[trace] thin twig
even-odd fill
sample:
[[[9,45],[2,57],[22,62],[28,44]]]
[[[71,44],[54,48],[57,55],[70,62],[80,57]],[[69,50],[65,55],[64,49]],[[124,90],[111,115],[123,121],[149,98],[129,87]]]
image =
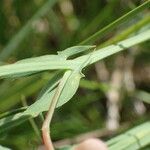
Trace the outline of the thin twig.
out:
[[[56,89],[55,93],[50,104],[50,106],[47,114],[42,127],[42,131],[43,141],[46,148],[46,150],[54,150],[53,144],[52,143],[51,138],[49,133],[50,129],[49,127],[51,122],[54,111],[60,96],[65,84],[67,80],[70,75],[71,74],[69,74],[66,72],[63,77],[59,82],[59,84]]]
[[[61,86],[58,86],[55,93],[49,108],[49,110],[47,114],[42,127],[42,131],[43,141],[46,148],[46,150],[54,150],[54,147],[53,147],[49,132],[50,131],[49,126],[52,119],[52,116],[54,112],[56,104],[57,104],[58,97],[59,95],[58,96],[59,88]]]
[[[37,125],[36,124],[33,118],[30,118],[29,121],[35,133],[40,141],[41,141],[41,137],[40,132]],[[28,106],[26,100],[25,95],[24,97],[22,94],[21,99],[23,106],[26,106],[24,107]]]

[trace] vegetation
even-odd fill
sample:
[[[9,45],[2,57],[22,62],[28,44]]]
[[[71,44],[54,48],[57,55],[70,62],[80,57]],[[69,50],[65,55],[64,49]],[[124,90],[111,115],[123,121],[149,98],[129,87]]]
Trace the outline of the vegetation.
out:
[[[35,149],[42,144],[42,132],[45,146],[48,140],[44,138],[49,131],[56,147],[59,147],[58,141],[70,138],[64,145],[70,145],[60,149],[68,150],[72,149],[72,144],[76,144],[75,136],[85,133],[92,133],[93,137],[96,129],[96,137],[102,137],[110,150],[120,150],[125,149],[129,150],[140,149],[147,149],[150,145],[150,136],[149,107],[150,99],[149,92],[148,59],[149,51],[148,51],[150,35],[150,11],[149,13],[150,0],[143,2],[130,1],[127,2],[115,0],[108,2],[104,0],[95,0],[91,2],[87,0],[83,1],[66,0],[58,1],[54,0],[24,1],[15,0],[13,1],[0,1],[0,14],[1,19],[0,28],[0,59],[1,63],[0,70],[0,100],[0,139],[1,149],[8,149],[6,147],[18,150]],[[47,112],[47,117],[44,116]]]

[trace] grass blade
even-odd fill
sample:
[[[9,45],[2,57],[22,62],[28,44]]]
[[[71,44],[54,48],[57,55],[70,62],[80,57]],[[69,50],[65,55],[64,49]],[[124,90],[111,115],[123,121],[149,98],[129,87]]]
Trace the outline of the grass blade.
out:
[[[83,62],[91,53],[88,54],[83,56],[81,56],[75,59],[71,60],[57,61],[59,60],[48,61],[42,62],[44,61],[34,62],[30,61],[32,62],[17,63],[9,65],[6,65],[0,66],[0,75],[1,77],[13,75],[18,75],[23,74],[36,72],[49,70],[62,69],[73,69],[73,70],[83,63]],[[92,64],[111,55],[126,49],[132,46],[140,43],[150,39],[150,30],[148,30],[146,31],[141,33],[137,35],[120,42],[115,44],[98,50],[94,52],[92,52],[91,60],[90,64]]]
[[[131,150],[135,149],[133,150],[142,149],[140,148],[144,147],[149,144],[150,140],[149,136],[150,134],[150,122],[147,122],[130,130],[112,139],[107,142],[109,149],[110,150],[117,150],[115,149],[119,150],[126,149]]]
[[[93,53],[90,64],[92,64],[111,55],[126,49],[132,46],[145,41],[150,39],[150,30],[148,30],[146,31],[141,33],[137,35],[132,37],[120,42],[113,45],[111,45],[107,47],[100,49],[96,50],[98,51],[93,52]],[[78,63],[79,60],[79,63],[82,59],[86,59],[84,57],[88,56],[86,55],[79,57],[75,59]]]
[[[149,8],[150,4],[150,1],[149,0],[147,1],[141,5],[132,10],[119,18],[113,22],[97,32],[85,40],[80,43],[81,44],[89,44],[89,43],[91,44],[95,42],[95,41],[103,36],[109,31],[114,29],[114,28],[130,18],[131,18],[137,14],[138,13],[147,8]]]
[[[11,150],[11,149],[4,147],[0,145],[0,150]]]
[[[23,40],[30,32],[32,28],[32,24],[33,22],[46,14],[56,2],[56,0],[48,0],[36,13],[22,28],[10,41],[7,45],[2,51],[0,55],[0,60],[3,61],[7,59],[12,53],[13,52],[16,50],[19,45]]]
[[[62,58],[63,57],[67,58],[76,54],[78,54],[90,49],[96,47],[96,46],[89,45],[85,45],[83,46],[76,46],[70,47],[66,49],[63,51],[58,51],[58,56],[59,54]]]

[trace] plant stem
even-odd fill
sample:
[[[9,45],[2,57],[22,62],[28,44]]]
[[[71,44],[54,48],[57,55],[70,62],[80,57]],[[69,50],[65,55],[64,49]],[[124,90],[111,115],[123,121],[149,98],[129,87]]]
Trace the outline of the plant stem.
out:
[[[14,74],[17,74],[31,72],[37,72],[47,70],[55,70],[57,69],[68,70],[72,69],[71,70],[75,69],[78,65],[81,65],[86,58],[92,53],[91,60],[89,63],[90,64],[96,63],[96,62],[105,58],[111,55],[124,50],[130,47],[138,44],[142,42],[146,41],[150,39],[150,30],[147,30],[147,31],[140,33],[137,35],[122,41],[109,46],[90,53],[86,55],[81,56],[74,59],[61,61],[52,61],[42,62],[34,63],[36,62],[30,63],[25,63],[22,68],[22,64],[20,63],[16,64],[18,63],[8,65],[0,66],[0,76],[2,77]]]
[[[43,4],[43,5],[33,16],[21,29],[17,34],[13,36],[13,37],[9,42],[5,48],[4,46],[4,50],[3,48],[0,54],[0,60],[3,61],[7,59],[12,53],[13,52],[17,50],[17,48],[19,45],[24,39],[28,34],[29,36],[30,31],[32,30],[32,26],[33,22],[37,20],[46,14],[47,14],[47,13],[56,2],[56,0],[48,0],[48,1]]]
[[[29,121],[33,129],[39,140],[40,142],[41,140],[41,138],[39,130],[34,120],[35,119],[29,118]],[[24,107],[27,107],[28,106],[26,100],[25,96],[22,95],[21,98],[22,103]]]
[[[48,111],[42,127],[43,142],[44,142],[46,149],[47,150],[54,150],[54,147],[53,147],[51,139],[49,133],[50,129],[49,128],[52,118],[57,102],[57,101],[59,97],[60,86],[58,84],[58,86],[55,93],[49,108],[49,111]]]
[[[132,10],[119,18],[110,24],[100,30],[85,40],[80,43],[81,44],[83,45],[84,44],[94,43],[92,42],[96,40],[96,39],[101,37],[105,35],[104,34],[113,29],[117,26],[119,25],[128,19],[133,17],[134,16],[139,12],[145,9],[146,8],[148,8],[150,4],[150,0],[147,1],[141,5]]]
[[[119,34],[118,34],[115,36],[111,38],[105,42],[99,45],[98,48],[106,47],[107,46],[115,43],[125,39],[126,38],[130,35],[135,32],[139,32],[137,31],[142,28],[144,26],[150,23],[150,16],[148,15],[146,16],[141,20],[135,24],[125,30]]]
[[[66,72],[60,81],[55,93],[50,104],[50,106],[45,119],[42,127],[42,131],[43,141],[46,148],[46,150],[54,150],[53,144],[52,143],[51,138],[49,133],[50,129],[49,127],[51,122],[54,111],[60,96],[63,89],[67,80],[70,75],[70,72],[69,74]]]
[[[140,33],[137,35],[122,41],[115,44],[111,45],[110,46],[99,49],[93,52],[92,53],[93,53],[91,57],[91,61],[90,61],[89,65],[95,63],[100,60],[105,58],[111,55],[121,51],[135,45],[150,39],[150,30],[147,30],[147,31]],[[87,55],[91,55],[91,53],[85,55],[79,57],[75,59],[74,60],[74,61],[79,62],[82,60],[84,60]]]

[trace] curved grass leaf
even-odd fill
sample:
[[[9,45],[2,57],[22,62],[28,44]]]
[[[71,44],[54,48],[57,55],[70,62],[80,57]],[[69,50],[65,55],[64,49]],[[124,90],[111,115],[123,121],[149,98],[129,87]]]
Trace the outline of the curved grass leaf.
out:
[[[108,150],[138,150],[143,148],[149,144],[150,142],[150,122],[145,122],[147,123],[144,123],[127,131],[128,132],[122,133],[122,134],[107,141],[106,143],[108,147]],[[73,146],[65,146],[65,147],[58,149],[61,150],[73,150]]]
[[[110,150],[120,150],[124,149],[131,150],[135,149],[133,150],[142,149],[140,148],[144,147],[150,143],[150,122],[147,122],[130,130],[112,139],[107,142],[109,149]]]
[[[43,61],[45,62],[50,61],[56,61],[54,60],[58,61],[65,60],[64,57],[61,57],[57,55],[45,55],[37,57],[23,59],[19,61],[16,62],[17,64],[24,63],[36,62]]]
[[[99,38],[103,36],[109,31],[112,30],[119,25],[130,18],[131,18],[136,15],[136,14],[141,12],[143,10],[147,8],[149,8],[150,4],[150,1],[149,0],[147,1],[134,9],[122,16],[110,24],[98,31],[94,34],[85,40],[80,43],[81,44],[93,43]]]
[[[16,126],[22,123],[32,117],[31,115],[25,115],[22,113],[18,113],[14,115],[13,115],[0,119],[0,133],[4,132],[10,129],[11,128]]]
[[[41,62],[45,63],[43,62],[61,61],[66,60],[66,58],[61,56],[55,55],[45,55],[43,56],[35,57],[31,58],[23,59],[19,61],[18,61],[14,64],[18,64],[31,63],[31,62],[34,63],[32,62],[36,63]],[[37,73],[42,72],[40,71],[33,71],[29,72],[30,73],[26,72],[17,74],[12,74],[9,76],[10,75],[6,76],[4,77],[6,78],[10,78],[8,77],[15,78],[22,77],[31,75]]]
[[[72,61],[73,60],[61,61],[56,60],[54,61],[44,61],[34,62],[30,61],[32,62],[17,63],[9,65],[1,66],[0,69],[0,76],[5,77],[5,76],[7,77],[14,76],[12,77],[16,76],[17,77],[29,74],[29,73],[33,73],[38,72],[50,70],[63,69],[72,69],[77,66],[76,62]]]
[[[57,86],[62,76],[62,72],[53,77],[50,81],[48,85],[50,86],[48,87],[47,85],[44,91],[42,91],[42,95],[40,94],[39,98],[35,103],[31,105],[22,113],[18,113],[14,115],[1,119],[0,120],[0,132],[3,132],[9,128],[13,127],[25,121],[30,118],[36,117],[40,113],[49,109],[49,106],[56,90],[56,86]],[[72,96],[67,97],[70,98],[75,94],[76,90],[72,93],[71,91]],[[70,77],[71,71],[68,71],[69,74],[68,74]],[[65,94],[64,92],[63,95]]]
[[[78,72],[77,73],[82,73],[80,72],[83,68],[84,67],[90,64],[95,63],[95,62],[143,41],[150,39],[150,30],[147,31],[143,33],[140,33],[139,35],[133,37],[118,43],[118,44],[110,46],[93,52],[94,52],[87,55],[82,56],[75,59],[73,60],[65,60],[65,64],[68,65],[68,62],[71,62],[70,65],[72,67],[72,64],[71,63],[73,62],[74,66],[73,70],[77,69]],[[49,89],[45,92],[39,100],[36,101],[35,103],[28,107],[28,109],[26,111],[20,114],[13,116],[13,118],[10,117],[9,118],[5,118],[5,120],[0,120],[0,127],[6,125],[6,127],[8,126],[6,124],[8,124],[16,121],[16,119],[21,118],[21,121],[24,121],[26,119],[30,117],[36,117],[40,112],[48,110],[48,107],[53,96],[53,94],[55,93],[55,88],[59,81],[60,80],[61,76],[58,76],[58,78],[56,77],[58,79],[52,80],[52,84],[50,86]],[[7,66],[2,66],[0,67],[0,75],[5,74],[6,72],[9,73],[7,75],[11,73],[13,73],[13,70],[14,72],[17,72],[18,70],[14,70],[16,66],[15,65],[22,65],[22,63],[21,64],[7,65]],[[72,94],[72,96],[71,95],[67,97],[68,98],[68,100],[67,99],[64,102],[61,101],[61,102],[58,103],[58,106],[59,106],[59,103],[62,103],[60,105],[61,105],[70,99],[73,95],[78,85],[81,76],[79,74],[75,74],[75,76],[78,76],[78,82],[77,82],[77,85],[75,86],[75,89],[72,89],[74,92],[71,93]],[[53,69],[58,67],[58,64],[63,68],[64,66],[63,62],[56,62],[52,64],[57,64],[57,66],[46,66],[52,69],[53,68]],[[34,67],[28,64],[32,64],[32,63],[25,63],[25,66],[28,65],[30,66],[30,69]],[[68,82],[70,82],[68,85],[71,84],[73,82],[74,78],[70,78],[72,80]],[[39,63],[33,63],[34,65],[37,65],[37,68]],[[21,70],[25,69],[28,70],[29,68],[26,68],[26,67]],[[49,63],[45,64],[45,65],[48,65]],[[64,69],[69,69],[69,68],[64,68]],[[90,58],[90,61],[89,61],[89,58]],[[69,88],[66,88],[68,90]],[[11,127],[13,124],[11,124]],[[3,72],[5,70],[5,72]],[[23,64],[24,65],[24,63]]]
[[[54,95],[56,91],[56,88],[59,82],[62,77],[62,73],[64,72],[60,72],[52,78],[49,82],[48,84],[40,94],[37,101],[33,104],[28,107],[23,113],[19,113],[15,115],[11,116],[5,118],[0,120],[0,128],[2,128],[1,132],[5,130],[7,128],[12,127],[32,117],[34,117],[38,116],[41,112],[46,111],[48,110],[51,103]],[[62,82],[65,82],[63,86],[64,86],[58,100],[57,107],[61,106],[72,98],[79,86],[79,83],[82,76],[81,71],[85,64],[89,63],[89,61],[90,57],[88,56],[82,64],[75,69],[77,70],[72,71],[70,70],[65,73],[64,76],[66,76],[64,81]],[[5,127],[3,128],[1,127]]]
[[[57,104],[57,107],[60,107],[61,106],[70,100],[76,92],[79,86],[80,80],[83,76],[82,75],[80,72],[76,71],[72,71],[67,81],[61,94],[59,100]]]
[[[52,99],[56,90],[57,85],[58,87],[59,82],[61,79],[63,75],[63,72],[59,72],[51,79],[50,79],[49,83],[43,88],[37,99],[35,103],[29,106],[25,112],[24,110],[24,114],[28,115],[32,115],[30,116],[35,117],[41,113],[41,112],[46,111],[48,110]]]
[[[29,106],[28,107],[24,112],[15,114],[7,117],[5,118],[0,119],[0,133],[5,131],[6,130],[19,124],[31,118],[36,116],[41,112],[48,110],[51,99],[52,98],[55,91],[55,87],[58,85],[59,81],[62,77],[62,72],[60,72],[56,74],[51,78],[48,84],[49,85],[48,89],[46,84],[46,86],[42,91],[38,97],[37,101],[33,104]]]
[[[18,75],[18,76],[23,74],[49,70],[64,69],[71,69],[73,70],[83,63],[84,60],[86,59],[87,55],[86,55],[84,55],[72,60],[63,60],[59,61],[55,60],[51,61],[47,61],[43,62],[44,61],[33,62],[15,63],[10,65],[6,65],[0,66],[0,77],[5,77],[13,75]],[[106,57],[116,53],[120,51],[124,50],[132,46],[150,39],[150,30],[148,30],[144,32],[132,37],[120,42],[115,44],[98,50],[94,52],[93,51],[90,64],[94,63]],[[89,55],[88,56],[92,54],[87,54]]]
[[[0,88],[2,92],[0,92],[0,113],[1,113],[11,108],[17,104],[20,103],[21,99],[21,97],[25,95],[25,96],[29,96],[33,95],[38,91],[40,90],[43,85],[44,87],[45,82],[49,80],[47,79],[45,79],[38,75],[37,76],[25,78],[21,80],[11,82],[5,84],[7,85],[3,86],[0,86]]]
[[[0,55],[0,60],[4,60],[3,61],[11,55],[16,49],[26,36],[29,35],[30,31],[31,31],[33,22],[35,21],[46,14],[56,2],[56,0],[46,0],[48,1],[44,3],[44,4],[35,14],[26,24],[27,25],[24,25],[18,33],[11,39],[7,45],[2,51]]]
[[[146,103],[150,104],[150,93],[145,91],[137,90],[136,92],[135,90],[134,96],[138,99]]]
[[[58,55],[62,56],[63,57],[67,58],[76,54],[78,54],[90,49],[97,47],[95,46],[89,45],[85,45],[83,46],[76,46],[70,47],[62,51],[58,51]]]
[[[0,150],[11,150],[11,149],[4,147],[0,145]]]
[[[82,73],[82,69],[87,65],[88,65],[91,59],[92,54],[88,56],[82,64],[78,66],[75,70],[71,71],[70,75],[68,79],[60,96],[57,104],[57,107],[60,107],[61,106],[70,100],[76,92],[79,86],[80,80],[80,79],[85,76]]]
[[[68,48],[63,51],[59,51],[58,54],[59,55],[47,55],[36,57],[24,59],[16,62],[16,64],[28,63],[32,62],[36,63],[40,62],[57,61],[62,61],[67,59],[67,58],[76,54],[78,54],[86,50],[88,50],[95,47],[95,46],[88,45],[86,46],[75,46]],[[29,73],[27,72],[28,73],[24,72],[26,73],[12,74],[4,77],[7,78],[16,78],[21,77],[28,76],[32,74],[38,73],[38,71],[33,71]]]
[[[25,111],[27,108],[28,107],[23,107],[13,110],[8,111],[4,113],[0,114],[0,119],[3,118],[10,116],[17,113]]]
[[[129,35],[137,33],[137,30],[139,33],[141,29],[142,31],[142,27],[143,29],[146,25],[150,25],[150,16],[149,18],[150,13],[149,13],[146,15],[140,20],[135,24],[134,24],[126,29],[124,30],[120,33],[107,40],[107,41],[103,43],[99,46],[98,47],[100,48],[105,47],[109,45],[120,41],[125,39],[125,38],[129,37]]]
[[[107,2],[107,5],[103,7],[95,18],[83,29],[82,30],[80,35],[79,36],[83,35],[84,37],[89,36],[87,35],[97,30],[100,26],[102,24],[105,22],[108,22],[108,20],[112,20],[113,16],[111,15],[118,5],[118,1],[120,0],[112,0],[111,2],[110,0],[108,4]]]
[[[91,60],[90,64],[92,64],[111,55],[126,49],[132,46],[145,41],[148,40],[150,40],[150,30],[148,30],[146,31],[141,33],[135,36],[131,37],[127,39],[117,43],[103,48],[93,52],[92,57],[91,55]],[[81,56],[75,59],[75,61],[80,62],[83,58],[84,60],[87,55],[83,55],[85,56]]]
[[[86,45],[88,46],[76,46],[68,48],[66,50],[58,52],[58,55],[47,55],[31,58],[29,58],[18,61],[15,63],[11,65],[9,65],[1,66],[5,68],[3,68],[3,72],[0,72],[0,76],[4,74],[5,74],[5,78],[14,78],[21,77],[29,75],[40,72],[46,70],[52,69],[53,67],[58,66],[58,69],[73,69],[71,66],[73,65],[67,66],[62,68],[61,66],[67,62],[65,61],[68,57],[73,55],[76,54],[80,53],[91,48],[95,47],[96,46],[91,46]],[[10,71],[9,72],[8,74],[7,70],[5,73],[5,69]],[[75,64],[74,66],[76,66]]]
[[[26,111],[23,113],[26,115],[30,115],[34,117],[35,117],[41,113],[41,112],[46,111],[49,109],[49,106],[51,102],[53,96],[56,90],[56,88],[62,76],[62,73],[64,72],[60,72],[51,79],[49,83],[46,87],[45,90],[42,91],[42,94],[40,94],[39,98],[35,103],[28,107]],[[61,106],[72,98],[79,86],[80,78],[84,76],[81,73],[81,71],[84,66],[82,63],[81,65],[77,67],[74,71],[70,71],[70,70],[66,72],[66,73],[68,77],[66,81],[63,89],[58,101],[57,106],[57,107]],[[84,64],[89,62],[89,56],[85,59]]]

